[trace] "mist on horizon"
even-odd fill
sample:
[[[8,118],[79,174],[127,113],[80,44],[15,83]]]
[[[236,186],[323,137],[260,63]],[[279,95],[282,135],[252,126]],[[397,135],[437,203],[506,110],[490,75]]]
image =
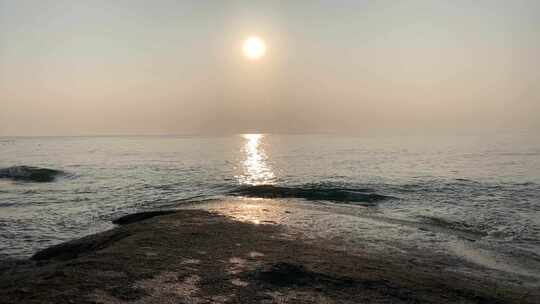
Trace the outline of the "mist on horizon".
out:
[[[540,31],[540,2],[536,1],[345,1],[151,1],[0,0],[0,136],[27,135],[190,134],[264,132],[340,132],[358,134],[377,132],[481,132],[493,130],[540,130]],[[263,38],[268,50],[260,60],[248,60],[242,53],[242,42],[252,35]]]

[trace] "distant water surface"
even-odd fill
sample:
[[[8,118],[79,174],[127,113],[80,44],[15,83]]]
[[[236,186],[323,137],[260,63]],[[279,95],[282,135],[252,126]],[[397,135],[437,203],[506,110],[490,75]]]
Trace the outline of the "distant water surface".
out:
[[[0,255],[27,256],[39,249],[67,240],[109,228],[111,218],[134,211],[167,207],[183,201],[223,196],[243,185],[273,185],[308,188],[324,191],[332,189],[360,190],[393,197],[368,208],[385,217],[438,225],[475,233],[493,244],[518,249],[540,259],[540,139],[526,135],[419,137],[363,137],[316,135],[267,135],[254,134],[217,137],[72,137],[0,138],[0,168],[25,165],[62,170],[67,173],[53,182],[41,183],[0,179]],[[319,204],[316,200],[309,203]]]

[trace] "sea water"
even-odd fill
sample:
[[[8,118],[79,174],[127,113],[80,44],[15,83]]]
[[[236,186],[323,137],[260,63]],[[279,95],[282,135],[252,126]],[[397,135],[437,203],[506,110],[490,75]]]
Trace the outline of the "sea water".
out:
[[[501,248],[505,253],[540,260],[540,138],[525,134],[465,136],[359,136],[313,135],[246,134],[223,136],[134,136],[110,137],[0,137],[0,169],[16,166],[29,166],[59,170],[63,173],[50,182],[0,178],[0,256],[26,257],[48,246],[110,228],[112,219],[131,212],[172,207],[210,198],[224,198],[237,189],[260,185],[315,190],[319,193],[338,190],[378,194],[386,198],[366,207],[375,217],[390,221],[442,227],[445,232],[477,236],[477,240],[489,243],[491,248]],[[345,200],[329,202],[322,196],[304,203],[315,208],[330,203],[339,205],[342,210],[353,209],[358,203]]]

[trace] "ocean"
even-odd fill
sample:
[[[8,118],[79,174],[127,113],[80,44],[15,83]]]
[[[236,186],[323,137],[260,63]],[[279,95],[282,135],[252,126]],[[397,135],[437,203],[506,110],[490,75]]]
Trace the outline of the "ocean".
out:
[[[524,259],[540,261],[540,138],[525,134],[477,136],[362,136],[246,134],[240,135],[197,137],[175,136],[63,137],[0,137],[0,178],[0,216],[0,256],[27,257],[39,250],[58,243],[111,228],[111,220],[125,214],[143,210],[164,209],[184,204],[239,195],[274,197],[299,200],[314,208],[337,204],[342,209],[367,208],[373,216],[391,221],[424,224],[441,227],[446,232],[477,236],[475,242],[487,248]],[[36,182],[9,174],[33,169],[25,167],[9,171],[4,168],[27,166],[59,170],[60,174],[47,182]],[[366,192],[368,204],[362,202]]]

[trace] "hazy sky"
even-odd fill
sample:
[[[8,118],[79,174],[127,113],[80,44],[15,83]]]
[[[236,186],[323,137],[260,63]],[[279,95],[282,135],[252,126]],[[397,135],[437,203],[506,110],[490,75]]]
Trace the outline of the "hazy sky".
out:
[[[84,0],[0,0],[0,135],[169,134],[244,132],[344,132],[358,134],[369,132],[459,132],[495,130],[540,130],[540,0],[391,1],[375,0],[278,1]],[[269,47],[266,57],[256,62],[246,60],[241,51],[242,40],[254,34],[262,37]]]

